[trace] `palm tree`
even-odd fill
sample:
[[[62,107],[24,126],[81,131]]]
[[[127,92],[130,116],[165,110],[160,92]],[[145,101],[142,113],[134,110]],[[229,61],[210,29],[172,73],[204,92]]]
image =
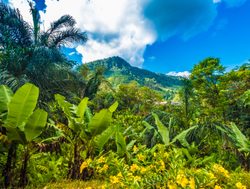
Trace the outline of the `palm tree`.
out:
[[[25,47],[33,45],[38,46],[45,46],[50,48],[53,47],[59,47],[65,44],[71,44],[76,42],[81,43],[85,43],[87,39],[86,33],[81,31],[77,28],[75,28],[76,22],[73,17],[69,15],[65,15],[60,18],[52,23],[50,28],[45,31],[40,31],[40,16],[38,11],[30,1],[29,3],[30,7],[30,11],[32,15],[33,21],[33,28],[28,22],[24,21],[18,9],[14,9],[3,3],[0,3],[0,33],[1,31],[0,40],[0,47],[6,47],[15,45],[21,47]]]
[[[93,74],[90,75],[90,77],[87,82],[85,91],[84,95],[90,99],[93,99],[98,91],[101,85],[103,84],[107,87],[114,92],[113,88],[110,82],[104,77],[105,67],[99,66],[101,67],[97,67]],[[82,68],[89,69],[87,68],[86,68],[84,64],[80,69]],[[83,70],[80,71],[84,72]]]
[[[72,17],[68,15],[63,16],[51,24],[50,28],[45,31],[40,31],[40,15],[31,2],[29,2],[31,12],[33,19],[33,27],[23,19],[18,9],[14,9],[3,3],[0,3],[0,70],[1,74],[0,79],[0,84],[5,84],[12,88],[14,91],[26,82],[32,82],[40,88],[42,97],[46,100],[54,93],[61,93],[65,96],[68,90],[64,88],[72,85],[67,84],[69,83],[77,85],[77,91],[71,91],[74,93],[82,93],[84,91],[85,85],[84,80],[76,72],[72,71],[73,63],[67,60],[65,56],[60,51],[60,47],[64,45],[69,45],[75,43],[85,43],[87,39],[86,33],[82,32],[77,28],[75,27],[76,23]]]

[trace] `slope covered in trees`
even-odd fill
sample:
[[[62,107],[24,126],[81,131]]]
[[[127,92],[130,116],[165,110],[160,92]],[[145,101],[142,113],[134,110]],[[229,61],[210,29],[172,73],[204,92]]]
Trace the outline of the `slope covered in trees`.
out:
[[[113,57],[105,59],[95,61],[86,64],[89,68],[90,70],[94,70],[98,67],[103,66],[105,70],[104,73],[105,77],[114,85],[118,85],[122,83],[128,83],[132,81],[137,81],[140,85],[144,86],[148,86],[152,88],[159,89],[162,87],[166,88],[169,87],[174,87],[181,86],[182,84],[182,78],[180,77],[169,76],[162,74],[155,73],[150,71],[131,66],[130,64],[123,59],[119,57]]]

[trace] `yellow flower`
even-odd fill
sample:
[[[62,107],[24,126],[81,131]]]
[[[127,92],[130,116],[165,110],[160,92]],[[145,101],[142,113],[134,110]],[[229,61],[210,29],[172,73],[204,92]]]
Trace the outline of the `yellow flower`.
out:
[[[81,164],[80,168],[80,172],[81,174],[83,170],[89,166],[89,164],[93,161],[89,158]]]
[[[127,176],[129,177],[133,177],[133,174],[129,172]]]
[[[98,164],[106,162],[105,161],[105,159],[102,155],[97,161]]]
[[[137,146],[135,144],[133,147],[133,152],[137,152],[138,150]]]
[[[163,160],[160,160],[159,162],[160,166],[160,170],[165,170],[165,164]]]
[[[83,162],[80,167],[80,172],[81,174],[83,170],[88,167],[88,166],[87,162]]]
[[[99,170],[99,174],[100,173],[107,171],[109,167],[107,164],[102,165],[104,166]]]
[[[189,185],[191,189],[195,189],[195,179],[192,177],[189,182]]]
[[[117,177],[122,178],[123,178],[123,176],[121,172],[120,171],[117,175]]]
[[[208,175],[210,179],[215,179],[216,178],[214,174],[210,172],[206,174]]]
[[[220,165],[218,164],[214,164],[213,167],[215,171],[216,172],[217,172],[223,175],[228,178],[229,178],[229,172]]]
[[[109,167],[106,163],[103,167],[103,170],[106,171],[107,171]]]
[[[213,188],[216,189],[222,189],[221,186],[217,185]]]
[[[187,178],[185,177],[183,177],[180,184],[184,189],[189,182]]]
[[[138,160],[143,161],[145,160],[145,156],[141,154],[138,154],[137,156]]]
[[[86,187],[88,188],[84,188],[87,189],[92,189],[92,187]]]
[[[184,188],[186,187],[189,182],[185,175],[182,173],[180,173],[177,175],[176,182]]]
[[[148,166],[149,169],[154,169],[155,167],[155,166],[151,164],[151,165]]]
[[[177,189],[176,185],[175,185],[170,182],[168,182],[168,188],[171,189]]]
[[[239,189],[246,189],[246,186],[241,183],[242,182],[237,182],[236,184],[236,188]]]
[[[110,176],[110,182],[113,184],[119,183],[120,181],[118,177],[114,176]]]
[[[147,170],[147,169],[143,167],[141,167],[140,171],[143,175]]]
[[[169,156],[169,155],[166,151],[163,156],[165,157],[163,158],[168,158]]]
[[[130,170],[133,172],[137,171],[139,168],[140,167],[136,164],[133,164],[130,166]]]
[[[135,182],[137,182],[141,180],[141,177],[139,176],[135,176],[134,179]]]

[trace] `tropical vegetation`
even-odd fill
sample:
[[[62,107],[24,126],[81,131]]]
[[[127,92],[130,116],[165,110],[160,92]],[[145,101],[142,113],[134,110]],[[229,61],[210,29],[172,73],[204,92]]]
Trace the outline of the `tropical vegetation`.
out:
[[[200,189],[204,188],[215,189],[227,188],[244,189],[250,188],[250,66],[248,62],[226,73],[218,58],[209,57],[196,64],[193,68],[189,78],[170,78],[130,67],[117,57],[102,61],[107,67],[94,67],[90,64],[86,65],[79,65],[67,59],[60,49],[61,45],[86,42],[87,38],[86,34],[75,27],[75,20],[68,14],[53,22],[47,31],[41,31],[38,12],[30,2],[30,8],[33,19],[33,27],[24,20],[18,11],[0,2],[0,172],[0,188],[138,188]],[[124,74],[121,78],[116,77],[123,72],[129,77],[124,80]]]

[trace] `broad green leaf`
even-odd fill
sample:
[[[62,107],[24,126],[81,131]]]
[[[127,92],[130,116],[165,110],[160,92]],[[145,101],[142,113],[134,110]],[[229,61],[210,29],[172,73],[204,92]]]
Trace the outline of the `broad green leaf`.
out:
[[[71,119],[72,114],[71,112],[72,104],[71,104],[65,100],[65,97],[59,94],[56,94],[55,97],[55,99],[60,107],[61,107],[63,111],[69,119],[70,117]]]
[[[160,134],[165,145],[169,145],[170,144],[169,131],[167,127],[161,122],[157,114],[153,113],[152,114],[155,119],[155,123],[158,129],[158,131]]]
[[[24,130],[24,126],[28,120],[28,119],[33,112],[36,106],[38,98],[39,92],[39,90],[35,85],[28,83],[18,89],[14,95],[9,103],[8,108],[8,112],[7,119],[4,125],[6,128],[10,127],[14,128],[19,127],[22,132]]]
[[[141,132],[139,136],[142,137],[144,136],[147,131],[151,131],[153,128],[155,133],[156,129],[151,125],[147,122],[146,121],[142,121],[143,124],[146,128]]]
[[[83,150],[85,151],[81,151],[80,154],[80,155],[82,159],[86,159],[87,155],[87,150]]]
[[[37,137],[41,134],[46,124],[47,120],[47,112],[43,111],[45,110],[37,109],[30,117],[24,129],[25,135],[28,142],[31,141]]]
[[[86,112],[86,116],[87,122],[90,122],[93,117],[93,116],[90,109],[87,107],[85,111],[86,111],[85,114]]]
[[[234,134],[236,144],[239,148],[239,152],[240,151],[250,152],[250,142],[246,137],[238,128],[233,122],[231,125],[232,130]]]
[[[88,128],[92,135],[93,136],[95,136],[103,132],[109,125],[112,119],[112,114],[109,110],[105,109],[104,109],[97,113],[96,113],[90,121],[88,125]]]
[[[126,150],[129,151],[131,150],[136,142],[136,140],[133,140],[129,142],[126,147]]]
[[[116,139],[117,152],[119,156],[123,156],[126,152],[126,146],[127,148],[126,143],[126,142],[124,137],[120,131],[118,126],[116,130],[116,134],[115,141]]]
[[[73,105],[65,100],[65,97],[59,94],[56,94],[55,97],[55,99],[60,107],[62,109],[68,120],[68,124],[69,128],[70,128],[75,131],[79,128],[76,124],[74,119],[77,116],[75,115],[75,117],[74,118],[74,114],[76,114],[77,109],[78,108],[74,105]]]
[[[145,121],[142,122],[144,126],[146,126],[147,129],[150,130],[155,128],[147,122]]]
[[[230,138],[233,143],[238,149],[241,152],[250,152],[250,139],[249,141],[246,137],[238,128],[233,122],[231,125],[231,127],[226,127],[228,126],[221,127],[217,126],[217,129],[221,130],[223,132]]]
[[[104,146],[108,141],[114,134],[115,132],[115,127],[113,126],[108,127],[105,131],[104,131],[100,134],[95,137],[95,142],[99,152],[103,149]]]
[[[8,87],[4,85],[1,85],[0,88],[0,113],[4,112],[8,110],[8,105],[10,101],[12,96],[13,96],[13,92]]]
[[[109,111],[112,113],[117,109],[118,105],[119,105],[117,101],[109,107]]]
[[[8,140],[13,141],[17,141],[21,143],[25,143],[26,141],[24,132],[19,129],[18,127],[14,128],[13,127],[9,127],[8,129],[7,127],[7,134]]]
[[[77,113],[78,119],[77,117],[77,122],[81,123],[83,120],[85,111],[86,111],[87,106],[88,102],[88,98],[84,98],[79,104],[77,108],[76,115]]]
[[[174,138],[171,143],[173,143],[177,141],[178,140],[184,147],[188,147],[189,145],[189,144],[186,139],[187,134],[191,131],[197,128],[197,126],[192,126],[194,127],[190,127],[190,128],[183,131],[175,137]]]
[[[188,150],[189,149],[183,148],[182,147],[182,151],[188,159],[188,161],[193,161],[193,159]]]

